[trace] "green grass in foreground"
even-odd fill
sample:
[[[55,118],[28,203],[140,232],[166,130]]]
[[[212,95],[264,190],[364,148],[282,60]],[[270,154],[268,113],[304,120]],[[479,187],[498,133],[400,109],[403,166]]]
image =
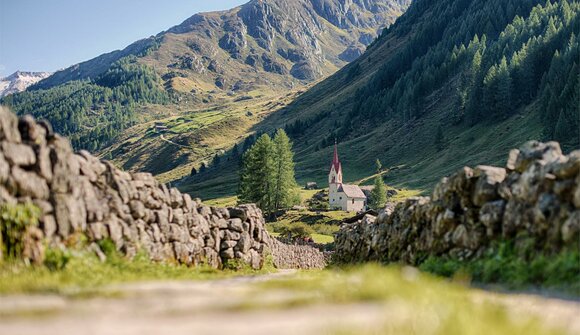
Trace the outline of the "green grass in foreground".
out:
[[[293,293],[294,299],[274,306],[252,305],[251,301],[239,308],[243,309],[266,308],[290,309],[306,305],[329,305],[366,303],[384,305],[386,322],[375,329],[364,330],[358,329],[336,329],[329,332],[335,334],[436,334],[446,335],[529,334],[560,334],[560,332],[548,330],[537,321],[525,315],[514,318],[509,316],[502,306],[489,302],[482,302],[480,298],[483,293],[420,272],[415,269],[392,266],[385,267],[372,264],[359,267],[302,272],[296,276],[274,280],[260,284],[258,290],[262,292],[269,290],[280,290]]]
[[[43,293],[54,293],[75,295],[97,290],[101,287],[112,284],[119,283],[141,281],[170,280],[201,280],[216,279],[244,275],[255,275],[267,273],[274,270],[271,266],[266,266],[263,270],[255,271],[248,268],[243,268],[239,270],[218,270],[205,266],[191,267],[180,265],[150,262],[147,256],[139,254],[132,261],[121,257],[108,257],[107,261],[101,262],[95,255],[86,253],[73,255],[64,265],[57,268],[50,266],[28,266],[18,263],[7,263],[0,266],[0,294]]]

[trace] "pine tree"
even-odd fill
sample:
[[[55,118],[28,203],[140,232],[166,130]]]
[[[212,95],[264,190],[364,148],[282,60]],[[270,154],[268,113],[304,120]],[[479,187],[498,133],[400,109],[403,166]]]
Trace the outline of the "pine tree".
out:
[[[372,209],[378,210],[382,208],[385,204],[387,200],[386,193],[386,188],[382,178],[382,176],[379,172],[375,178],[374,183],[374,187],[371,193],[371,198],[368,206]]]

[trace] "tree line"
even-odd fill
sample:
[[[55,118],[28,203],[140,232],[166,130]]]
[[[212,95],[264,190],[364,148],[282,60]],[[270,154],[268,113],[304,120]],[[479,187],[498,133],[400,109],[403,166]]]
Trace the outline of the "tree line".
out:
[[[56,131],[68,137],[75,148],[95,151],[107,145],[123,130],[135,124],[137,117],[137,106],[144,103],[154,103],[165,104],[170,102],[170,96],[163,89],[162,81],[152,68],[139,64],[135,56],[128,56],[116,62],[105,72],[93,80],[72,81],[52,88],[32,90],[7,96],[0,103],[10,106],[18,115],[30,114],[39,119],[49,120]]]
[[[453,80],[457,80],[453,122],[472,125],[508,117],[521,108],[536,103],[541,109],[545,139],[553,139],[578,145],[579,72],[579,56],[578,35],[580,31],[580,3],[576,1],[516,0],[417,0],[404,16],[382,34],[375,44],[388,43],[389,38],[411,34],[411,39],[404,47],[397,50],[355,94],[356,103],[343,122],[341,128],[336,134],[340,138],[345,137],[362,124],[390,118],[406,122],[423,116],[425,100],[431,93]],[[429,20],[419,20],[423,15]]]

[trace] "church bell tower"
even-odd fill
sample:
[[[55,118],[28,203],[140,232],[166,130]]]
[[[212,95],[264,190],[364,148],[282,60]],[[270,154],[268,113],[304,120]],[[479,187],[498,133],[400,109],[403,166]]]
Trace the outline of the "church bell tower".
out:
[[[335,141],[333,159],[332,164],[330,170],[328,179],[329,185],[329,193],[332,203],[332,194],[337,192],[338,189],[342,183],[342,170],[341,163],[339,159],[337,145]]]

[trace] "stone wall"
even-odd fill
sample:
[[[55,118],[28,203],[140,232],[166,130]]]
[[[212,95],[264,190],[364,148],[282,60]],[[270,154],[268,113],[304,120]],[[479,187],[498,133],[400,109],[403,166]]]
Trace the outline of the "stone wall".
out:
[[[525,144],[522,148],[510,151],[506,168],[479,166],[474,169],[465,167],[449,178],[445,178],[435,187],[432,197],[411,198],[400,204],[389,204],[375,217],[369,215],[354,223],[343,225],[336,237],[336,260],[342,262],[381,261],[417,264],[430,255],[440,256],[447,255],[463,259],[477,257],[490,247],[491,241],[505,239],[513,240],[516,250],[522,254],[538,252],[549,254],[566,249],[578,250],[580,239],[580,151],[575,151],[566,156],[562,154],[559,143],[541,143],[533,141]]]
[[[284,243],[274,238],[270,237],[269,243],[273,256],[274,264],[276,268],[287,269],[321,269],[326,267],[327,263],[327,258],[323,252],[316,248],[308,245],[292,245]]]
[[[215,267],[220,267],[230,259],[242,260],[254,268],[260,268],[269,250],[269,236],[265,229],[261,211],[253,205],[246,205],[235,208],[216,208],[207,206],[174,188],[169,188],[155,180],[152,175],[145,173],[128,173],[120,170],[110,163],[101,161],[85,151],[75,154],[67,140],[52,131],[50,125],[44,122],[36,122],[30,115],[19,119],[13,114],[0,106],[0,204],[14,204],[31,202],[42,210],[39,227],[31,227],[26,234],[25,258],[37,262],[42,261],[45,244],[57,247],[69,245],[80,234],[87,236],[90,243],[105,239],[112,240],[119,251],[129,256],[134,255],[141,247],[155,261],[175,261],[192,266],[203,262]],[[92,243],[90,247],[98,249],[97,243]]]

